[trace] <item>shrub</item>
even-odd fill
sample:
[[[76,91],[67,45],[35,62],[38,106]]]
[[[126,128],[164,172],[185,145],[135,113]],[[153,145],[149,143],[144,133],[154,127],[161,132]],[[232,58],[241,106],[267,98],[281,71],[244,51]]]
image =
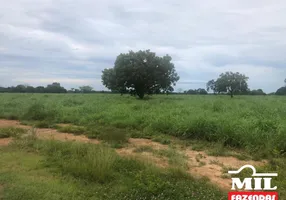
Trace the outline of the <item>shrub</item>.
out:
[[[47,120],[49,121],[54,120],[57,113],[57,110],[54,108],[47,108],[42,104],[38,102],[29,107],[27,111],[24,114],[22,118],[26,120],[38,120],[42,121]]]
[[[110,181],[114,174],[114,169],[113,167],[115,162],[118,157],[116,153],[111,149],[102,145],[86,144],[82,144],[74,142],[62,142],[52,140],[47,142],[42,142],[41,147],[48,156],[47,164],[52,165],[59,167],[63,174],[69,174],[77,178],[81,178],[87,180],[102,183]]]

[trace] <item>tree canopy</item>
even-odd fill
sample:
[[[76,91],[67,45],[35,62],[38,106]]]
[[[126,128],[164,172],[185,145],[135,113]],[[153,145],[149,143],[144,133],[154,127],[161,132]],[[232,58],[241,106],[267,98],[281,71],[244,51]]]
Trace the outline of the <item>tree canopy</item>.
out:
[[[232,98],[234,94],[240,94],[247,93],[249,89],[248,88],[248,83],[247,85],[248,78],[244,74],[240,74],[239,72],[234,73],[232,72],[225,72],[227,73],[222,73],[216,81],[214,80],[210,80],[207,84],[207,90],[211,90],[210,89],[214,91],[214,93],[229,93]]]
[[[152,94],[156,93],[163,92],[167,93],[173,90],[173,87],[179,79],[179,77],[175,70],[174,64],[171,62],[172,58],[168,55],[161,57],[157,56],[154,52],[148,50],[144,51],[139,51],[137,52],[129,51],[129,53],[123,54],[118,55],[113,68],[103,70],[102,75],[102,83],[109,89],[113,91],[124,92],[130,92],[135,94],[139,96],[139,98],[143,98],[145,94]]]
[[[202,88],[197,88],[199,89],[190,89],[186,91],[183,92],[186,94],[199,94],[204,95],[208,94],[206,90]]]
[[[14,86],[5,88],[6,87],[0,87],[0,92],[4,92],[21,93],[66,93],[67,91],[65,88],[60,85],[60,83],[55,82],[53,83],[46,86],[48,87],[41,86],[35,87],[27,85],[17,85],[15,88]]]
[[[281,87],[277,90],[275,94],[278,95],[286,95],[286,85],[285,87]]]
[[[264,93],[262,89],[259,89],[255,90],[249,91],[249,94],[252,95],[266,95],[266,93]]]
[[[85,85],[87,86],[80,86],[79,88],[80,92],[85,93],[90,93],[94,90],[93,89],[91,86]]]

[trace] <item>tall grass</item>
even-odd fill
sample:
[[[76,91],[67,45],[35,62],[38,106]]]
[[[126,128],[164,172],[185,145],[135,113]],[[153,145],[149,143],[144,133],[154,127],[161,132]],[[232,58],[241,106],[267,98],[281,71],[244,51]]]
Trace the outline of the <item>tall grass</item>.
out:
[[[3,127],[5,128],[0,128],[0,138],[18,137],[22,135],[23,134],[27,133],[27,130],[21,128],[9,127]]]
[[[133,158],[126,158],[118,156],[113,150],[107,146],[101,145],[88,144],[73,142],[63,142],[51,140],[39,140],[31,136],[16,140],[13,147],[21,149],[21,153],[28,152],[28,154],[39,154],[44,157],[42,160],[43,166],[53,172],[55,176],[59,176],[68,181],[73,180],[84,184],[91,199],[102,199],[135,200],[156,199],[161,200],[170,199],[176,199],[180,200],[191,199],[197,200],[206,199],[214,200],[215,199],[224,199],[226,194],[203,180],[196,180],[191,177],[181,170],[171,169],[159,169],[149,163],[137,160]],[[20,184],[15,185],[17,191],[19,191]],[[26,192],[25,197],[34,195]],[[90,199],[83,195],[81,198],[76,199]],[[0,184],[1,182],[1,169],[0,171]],[[35,166],[31,166],[33,170],[35,170]],[[95,184],[95,188],[90,187]],[[39,185],[37,188],[42,189]]]
[[[37,120],[52,120],[58,123],[71,123],[88,127],[90,126],[95,127],[98,125],[119,128],[140,130],[144,134],[148,135],[152,133],[162,133],[187,139],[196,139],[214,142],[218,142],[226,146],[244,149],[260,157],[266,157],[276,155],[276,152],[280,152],[280,156],[285,155],[286,149],[286,145],[285,141],[286,137],[286,102],[284,97],[268,96],[236,96],[233,100],[226,96],[207,96],[185,95],[155,95],[147,101],[139,101],[132,97],[109,94],[91,94],[87,95],[75,94],[67,94],[63,95],[55,94],[0,94],[0,117],[7,118],[13,116],[17,118]]]
[[[71,142],[66,142],[64,143],[52,140],[48,142],[42,142],[41,150],[45,152],[48,156],[48,164],[54,165],[59,167],[63,174],[69,174],[77,178],[80,178],[92,181],[96,181],[102,183],[107,181],[111,179],[113,175],[113,166],[115,162],[118,157],[113,150],[102,145],[83,145],[79,143]]]

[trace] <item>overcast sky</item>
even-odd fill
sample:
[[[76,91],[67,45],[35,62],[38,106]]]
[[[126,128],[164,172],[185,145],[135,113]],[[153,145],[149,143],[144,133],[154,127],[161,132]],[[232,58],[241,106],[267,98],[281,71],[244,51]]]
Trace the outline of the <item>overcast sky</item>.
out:
[[[216,77],[221,73],[227,71],[240,72],[250,77],[249,84],[251,89],[261,88],[267,92],[275,91],[283,85],[286,73],[286,0],[177,0],[155,0],[151,1],[133,0],[0,0],[0,86],[7,86],[20,84],[39,85],[46,85],[55,81],[59,82],[67,88],[76,87],[83,85],[91,85],[97,90],[105,89],[101,82],[101,71],[105,68],[113,67],[117,55],[132,50],[144,50],[149,49],[160,55],[168,54],[172,56],[176,69],[181,78],[176,87],[184,89],[205,87],[207,81]]]

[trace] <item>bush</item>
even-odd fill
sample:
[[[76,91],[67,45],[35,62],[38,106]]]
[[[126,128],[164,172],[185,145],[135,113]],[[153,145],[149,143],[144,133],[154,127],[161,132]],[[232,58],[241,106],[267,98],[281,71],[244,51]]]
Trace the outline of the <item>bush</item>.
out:
[[[51,121],[55,120],[56,114],[57,114],[57,110],[54,108],[47,108],[43,105],[38,102],[29,107],[25,114],[24,114],[22,118],[26,120],[38,120],[42,121],[46,120],[47,121]]]
[[[95,181],[101,183],[105,182],[110,181],[114,174],[114,169],[113,167],[115,162],[118,158],[117,154],[111,149],[102,145],[86,144],[82,144],[74,142],[62,142],[52,140],[48,142],[42,142],[40,148],[48,155],[47,164],[59,167],[63,174],[69,174],[75,177],[91,181]]]

